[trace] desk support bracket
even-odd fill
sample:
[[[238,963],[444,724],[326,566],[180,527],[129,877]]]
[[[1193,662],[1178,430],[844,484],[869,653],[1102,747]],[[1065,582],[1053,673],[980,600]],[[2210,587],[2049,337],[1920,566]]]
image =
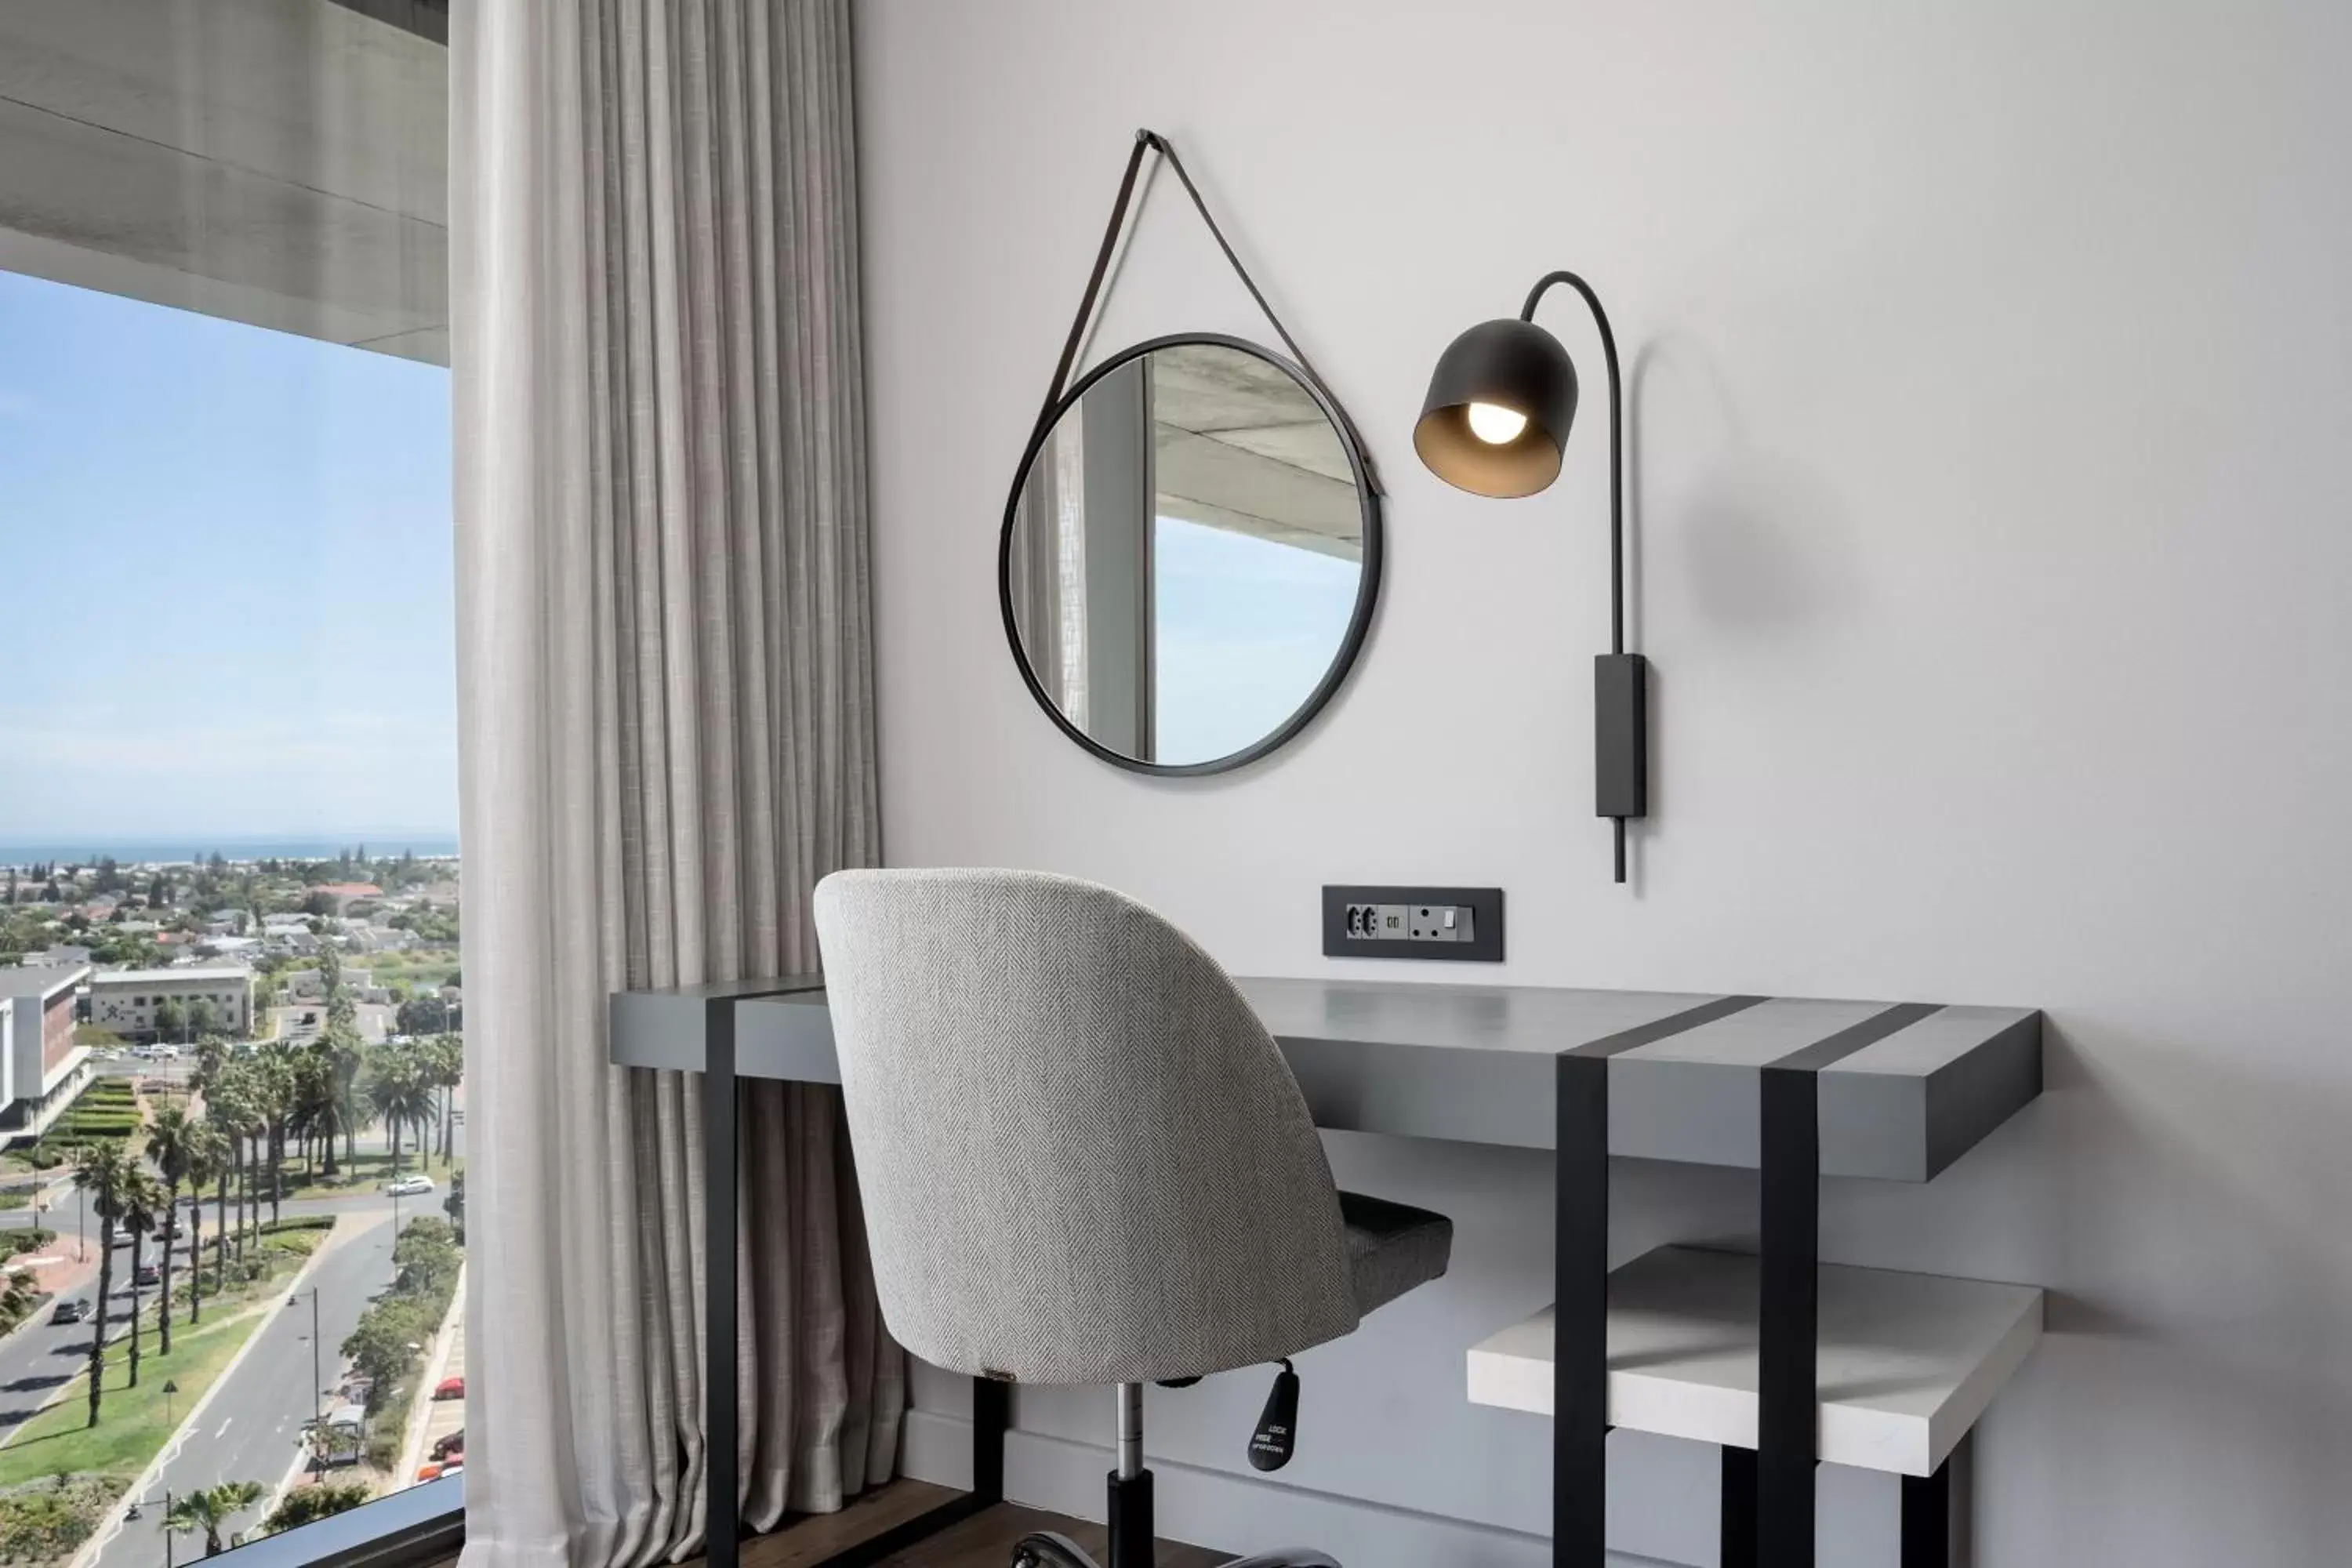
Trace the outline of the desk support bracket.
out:
[[[704,1104],[706,1342],[705,1384],[706,1568],[740,1568],[740,1415],[736,1394],[740,1352],[737,1274],[739,1162],[742,1088],[736,1070],[736,998],[713,998],[706,1006],[702,1092]],[[992,1380],[975,1378],[972,1388],[972,1490],[810,1564],[808,1568],[867,1568],[1003,1501],[1005,1436],[1010,1425],[1010,1385]]]

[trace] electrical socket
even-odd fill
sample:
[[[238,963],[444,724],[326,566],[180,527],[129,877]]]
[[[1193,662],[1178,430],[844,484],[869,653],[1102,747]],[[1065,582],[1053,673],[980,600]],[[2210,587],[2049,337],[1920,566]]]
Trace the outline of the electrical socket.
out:
[[[1475,940],[1475,911],[1471,907],[1448,904],[1412,905],[1407,923],[1407,939],[1419,942],[1468,942]]]
[[[1504,958],[1504,907],[1501,889],[1326,885],[1322,889],[1323,952],[1334,957],[1499,962]]]

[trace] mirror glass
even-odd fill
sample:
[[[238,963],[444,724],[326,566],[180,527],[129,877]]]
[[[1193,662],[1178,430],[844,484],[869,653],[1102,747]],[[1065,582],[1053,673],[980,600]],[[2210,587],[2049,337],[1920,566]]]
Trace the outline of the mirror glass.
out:
[[[1001,561],[1006,626],[1035,693],[1071,730],[1112,760],[1152,771],[1213,771],[1259,756],[1301,728],[1345,672],[1367,622],[1378,570],[1378,512],[1360,456],[1318,395],[1282,360],[1239,342],[1203,339],[1144,344],[1090,374],[1063,403],[1021,477],[1008,510]]]

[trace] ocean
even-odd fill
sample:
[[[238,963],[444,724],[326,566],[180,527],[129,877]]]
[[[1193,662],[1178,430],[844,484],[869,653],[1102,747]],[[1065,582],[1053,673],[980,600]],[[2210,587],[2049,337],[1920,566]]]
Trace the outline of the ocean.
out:
[[[455,856],[459,852],[457,835],[446,832],[413,834],[393,833],[357,833],[342,837],[210,837],[196,835],[180,838],[105,837],[0,845],[0,867],[53,861],[85,865],[107,856],[124,865],[184,862],[218,853],[231,861],[268,859],[331,860],[345,850],[363,847],[371,858],[396,857],[405,851],[421,858]]]

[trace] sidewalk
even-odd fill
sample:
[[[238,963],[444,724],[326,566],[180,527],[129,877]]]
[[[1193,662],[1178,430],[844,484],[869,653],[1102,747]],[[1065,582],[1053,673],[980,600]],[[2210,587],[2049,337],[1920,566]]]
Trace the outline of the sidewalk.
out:
[[[398,1490],[415,1483],[418,1468],[427,1461],[431,1444],[464,1426],[464,1400],[434,1400],[433,1392],[446,1377],[465,1375],[464,1309],[466,1299],[466,1270],[461,1264],[447,1315],[435,1339],[435,1349],[419,1383],[398,1466],[386,1489]]]

